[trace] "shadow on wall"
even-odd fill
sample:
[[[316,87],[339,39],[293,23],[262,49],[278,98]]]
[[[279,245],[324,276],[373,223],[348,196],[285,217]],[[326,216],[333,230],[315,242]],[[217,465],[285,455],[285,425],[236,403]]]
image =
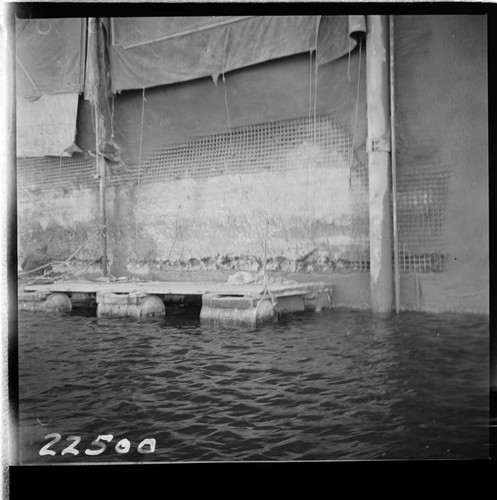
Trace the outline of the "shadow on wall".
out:
[[[18,267],[25,271],[36,268],[35,264],[44,265],[50,262],[59,262],[64,261],[72,256],[82,263],[97,263],[101,254],[100,243],[98,237],[98,221],[84,222],[76,222],[69,227],[54,223],[43,228],[39,222],[20,218],[18,224],[19,229],[18,244]]]

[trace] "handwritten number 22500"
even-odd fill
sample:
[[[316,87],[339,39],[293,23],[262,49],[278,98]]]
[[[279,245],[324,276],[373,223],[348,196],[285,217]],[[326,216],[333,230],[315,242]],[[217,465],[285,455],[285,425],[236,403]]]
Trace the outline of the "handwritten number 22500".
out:
[[[104,443],[110,443],[113,439],[113,435],[107,434],[105,435],[100,435],[92,442],[92,446],[97,447],[97,449],[86,449],[84,453],[89,456],[96,456],[102,454],[108,446]],[[40,456],[51,455],[56,455],[56,451],[49,449],[63,438],[59,433],[50,433],[45,436],[45,439],[51,439],[39,452]],[[81,436],[71,435],[66,438],[67,441],[72,441],[69,445],[62,450],[61,455],[71,454],[72,455],[78,455],[80,451],[75,448],[81,442]],[[156,440],[152,438],[146,438],[137,446],[137,451],[142,454],[153,453],[155,450]],[[131,444],[129,440],[125,438],[119,441],[115,446],[115,452],[122,454],[126,453],[130,450]]]

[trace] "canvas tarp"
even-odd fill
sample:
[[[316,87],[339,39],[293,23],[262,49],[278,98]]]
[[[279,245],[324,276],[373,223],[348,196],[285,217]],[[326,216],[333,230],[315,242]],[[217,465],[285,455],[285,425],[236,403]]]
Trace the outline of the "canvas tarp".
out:
[[[156,148],[190,141],[198,137],[229,132],[230,128],[287,119],[312,117],[316,114],[331,113],[351,137],[355,136],[355,151],[365,151],[366,126],[365,75],[365,48],[355,48],[350,58],[346,56],[318,67],[316,84],[316,66],[308,53],[266,62],[231,72],[219,79],[216,85],[210,77],[143,90],[128,90],[114,96],[108,104],[113,117],[112,140],[125,164],[130,167],[138,166],[141,151],[143,160]],[[78,133],[77,144],[86,151],[94,148],[94,134],[92,127],[90,102],[81,99],[78,115]],[[359,75],[359,61],[362,68]]]
[[[240,17],[197,17],[111,18],[109,51],[113,93],[129,89],[146,88],[191,80],[211,76],[215,79],[221,74],[263,62],[317,49],[317,63],[321,64],[337,59],[350,51],[356,46],[357,38],[365,33],[365,16],[244,16]]]
[[[83,90],[86,31],[86,20],[73,18],[53,19],[16,19],[16,79],[17,109],[17,156],[22,157],[67,156],[79,148],[74,145],[78,104],[78,94]]]
[[[275,120],[308,116],[310,112],[333,112],[352,134],[356,106],[357,72],[357,41],[365,30],[365,16],[257,16],[219,25],[234,18],[139,18],[112,18],[107,21],[112,90],[130,88],[115,96],[103,108],[112,118],[112,127],[105,127],[106,137],[102,149],[119,152],[124,163],[129,166],[137,166],[140,150],[143,158],[158,146],[187,141],[199,136],[225,132],[230,128]],[[80,19],[18,20],[18,95],[23,97],[39,93],[82,92],[86,48],[83,43],[86,22]],[[93,122],[89,102],[79,99],[77,145],[87,152],[95,149]],[[51,126],[51,134],[62,133],[59,138],[51,136],[57,156],[68,147],[66,115],[71,116],[69,108],[57,127]],[[43,145],[49,138],[42,133],[24,142],[30,145],[30,154],[44,155],[48,149]],[[361,141],[364,128],[362,121],[357,127],[357,142]],[[206,24],[215,21],[218,25],[205,30]],[[364,108],[362,92],[358,106]],[[226,81],[215,79],[222,72]],[[311,51],[316,47],[316,33],[318,51],[312,55]],[[351,58],[343,57],[355,48]],[[145,101],[141,89],[147,87]],[[172,38],[153,41],[172,34]],[[40,146],[37,152],[31,148],[36,144]],[[318,67],[317,86],[314,79]],[[179,70],[186,63],[188,70]]]
[[[76,131],[76,121],[78,105],[78,92],[58,95],[45,95],[32,99],[17,97],[17,157],[68,156],[74,151],[79,149],[74,146]]]
[[[62,19],[16,19],[16,79],[17,95],[21,97],[33,97],[45,94],[55,94],[75,92],[81,92],[83,88],[86,32],[86,19],[64,18]]]

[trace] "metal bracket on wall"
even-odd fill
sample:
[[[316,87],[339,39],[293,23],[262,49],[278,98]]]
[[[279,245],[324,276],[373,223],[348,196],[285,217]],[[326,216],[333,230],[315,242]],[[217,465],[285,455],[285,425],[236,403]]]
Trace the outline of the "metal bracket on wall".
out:
[[[376,138],[367,138],[367,143],[366,148],[368,153],[371,152],[378,151],[391,152],[391,138],[389,133],[387,136]]]

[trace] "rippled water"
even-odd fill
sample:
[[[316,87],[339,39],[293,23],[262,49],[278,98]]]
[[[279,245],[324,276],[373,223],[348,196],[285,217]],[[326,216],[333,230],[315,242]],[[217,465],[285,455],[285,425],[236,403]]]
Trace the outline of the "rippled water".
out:
[[[103,319],[74,313],[57,316],[19,312],[20,451],[22,463],[149,461],[247,461],[463,458],[488,458],[488,318],[474,315],[406,313],[388,318],[377,317],[368,312],[335,309],[327,312],[288,317],[279,323],[252,328],[200,325],[197,315],[177,313],[160,322],[142,323],[119,319]],[[110,435],[113,439],[99,456],[87,456],[84,451],[100,435]],[[55,456],[40,456],[39,452],[48,441],[46,434],[59,433],[62,440],[51,447]],[[70,435],[80,436],[79,455],[61,454]],[[142,455],[136,448],[144,438],[156,439],[155,451]],[[118,454],[114,445],[126,437],[130,442],[130,451]]]

